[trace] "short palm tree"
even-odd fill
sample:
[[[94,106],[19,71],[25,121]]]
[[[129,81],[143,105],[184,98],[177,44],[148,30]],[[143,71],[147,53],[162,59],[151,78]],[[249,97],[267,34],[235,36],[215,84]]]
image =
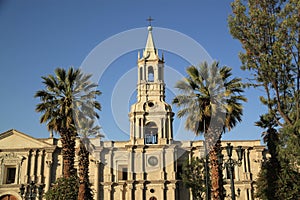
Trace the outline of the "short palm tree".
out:
[[[60,68],[55,69],[55,75],[42,76],[45,89],[36,92],[35,97],[40,99],[41,102],[37,104],[36,111],[42,113],[40,120],[41,123],[47,123],[48,130],[52,132],[53,131],[57,133],[61,136],[63,163],[63,177],[68,178],[75,174],[74,164],[75,150],[75,142],[77,134],[76,124],[83,118],[90,118],[99,117],[95,109],[100,111],[100,103],[95,100],[95,97],[100,94],[100,90],[96,90],[97,85],[93,83],[89,80],[92,75],[84,75],[80,69],[75,69],[71,67],[67,70]]]
[[[191,66],[186,69],[187,77],[177,82],[176,86],[182,94],[177,95],[173,100],[173,104],[180,108],[177,114],[179,118],[186,116],[185,128],[192,131],[197,135],[203,134],[205,139],[205,145],[209,152],[209,156],[211,171],[212,198],[215,200],[224,199],[223,194],[222,171],[218,162],[218,156],[221,152],[221,136],[226,130],[230,131],[241,119],[243,107],[242,106],[241,101],[246,101],[246,98],[242,95],[243,91],[241,80],[240,78],[231,78],[231,68],[223,66],[220,69],[217,62],[212,63],[209,67],[205,61],[199,66]]]
[[[78,131],[80,138],[80,145],[78,153],[79,179],[79,183],[78,200],[91,200],[93,199],[93,195],[92,191],[90,187],[89,178],[89,156],[90,154],[93,150],[93,146],[90,141],[88,137],[93,136],[99,135],[99,133],[100,127],[96,125],[95,127],[93,119],[83,118],[85,119],[82,119],[78,126],[79,126],[79,131]]]

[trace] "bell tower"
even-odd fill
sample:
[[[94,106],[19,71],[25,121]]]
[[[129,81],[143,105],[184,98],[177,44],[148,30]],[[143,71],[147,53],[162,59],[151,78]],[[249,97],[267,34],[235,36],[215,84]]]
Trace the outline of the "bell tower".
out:
[[[139,51],[138,56],[137,67],[138,72],[137,95],[137,102],[131,106],[131,109],[129,114],[130,120],[130,137],[131,143],[137,145],[166,144],[170,144],[173,138],[172,131],[172,123],[174,114],[170,105],[165,102],[164,64],[164,58],[159,58],[158,51],[155,47],[152,32],[152,26],[148,25],[148,35],[146,45],[141,56]]]

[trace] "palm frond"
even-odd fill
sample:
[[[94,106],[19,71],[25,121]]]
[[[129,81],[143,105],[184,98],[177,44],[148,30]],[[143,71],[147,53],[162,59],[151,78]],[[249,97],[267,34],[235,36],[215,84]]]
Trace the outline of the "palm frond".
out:
[[[242,112],[243,108],[241,102],[245,102],[247,99],[241,94],[244,92],[242,83],[240,78],[231,78],[232,74],[232,69],[226,66],[220,68],[218,62],[213,62],[210,66],[205,62],[196,67],[192,65],[186,69],[187,77],[177,82],[175,86],[181,93],[174,98],[172,103],[180,108],[177,114],[178,117],[186,117],[185,128],[194,132],[198,135],[206,131],[209,127],[211,120],[214,120],[214,125],[218,125],[222,126],[218,129],[214,127],[215,130],[231,130],[237,123],[241,121]]]

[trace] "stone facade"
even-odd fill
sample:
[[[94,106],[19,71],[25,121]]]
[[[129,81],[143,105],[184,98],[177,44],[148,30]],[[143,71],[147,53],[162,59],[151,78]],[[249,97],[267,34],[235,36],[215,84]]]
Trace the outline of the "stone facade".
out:
[[[129,115],[131,132],[129,141],[101,141],[101,138],[92,138],[89,145],[91,150],[90,163],[90,179],[96,200],[187,200],[192,199],[191,193],[183,184],[180,177],[183,163],[194,156],[203,157],[204,153],[203,141],[173,141],[172,123],[174,114],[170,105],[165,102],[164,59],[159,57],[153,41],[151,25],[148,29],[148,36],[146,46],[141,56],[138,57],[138,89],[137,102],[131,106]],[[28,184],[33,180],[37,185],[45,183],[45,191],[49,190],[51,184],[57,178],[62,176],[62,161],[60,140],[51,137],[46,139],[35,138],[13,129],[0,134],[0,199],[16,199],[21,200],[19,193],[20,184]],[[254,189],[253,182],[257,176],[263,159],[264,146],[261,145],[259,140],[247,141],[222,141],[223,148],[229,142],[235,147],[243,146],[243,158],[241,166],[235,166],[234,171],[235,188],[241,190],[236,199],[245,200],[252,200]],[[230,184],[228,173],[224,170],[225,186],[226,192],[230,195]],[[223,153],[225,156],[227,150],[223,149]],[[76,157],[75,162],[76,168],[78,163]],[[80,139],[77,139],[77,149]],[[235,153],[232,158],[236,159]]]

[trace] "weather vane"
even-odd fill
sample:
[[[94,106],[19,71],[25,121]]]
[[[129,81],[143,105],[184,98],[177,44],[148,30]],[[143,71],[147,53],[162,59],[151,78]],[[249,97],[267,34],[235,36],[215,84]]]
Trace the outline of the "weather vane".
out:
[[[148,19],[145,19],[149,22],[149,26],[151,26],[151,22],[154,21],[153,17],[152,19],[150,15]]]

